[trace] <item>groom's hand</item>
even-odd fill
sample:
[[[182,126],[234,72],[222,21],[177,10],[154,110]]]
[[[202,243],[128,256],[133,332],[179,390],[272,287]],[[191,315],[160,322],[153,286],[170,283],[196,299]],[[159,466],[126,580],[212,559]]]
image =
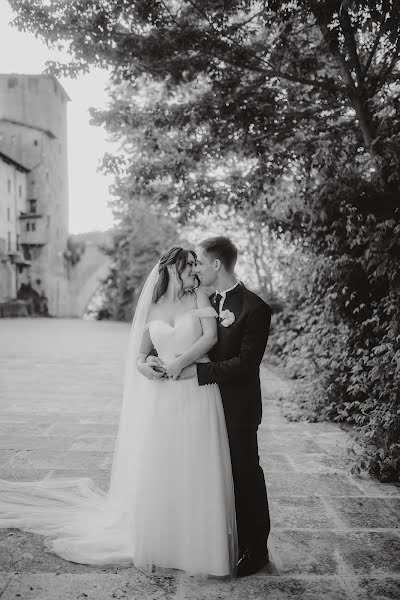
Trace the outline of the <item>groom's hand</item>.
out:
[[[193,378],[197,377],[197,371],[196,364],[192,364],[184,368],[181,372],[178,378],[178,380],[190,379]]]

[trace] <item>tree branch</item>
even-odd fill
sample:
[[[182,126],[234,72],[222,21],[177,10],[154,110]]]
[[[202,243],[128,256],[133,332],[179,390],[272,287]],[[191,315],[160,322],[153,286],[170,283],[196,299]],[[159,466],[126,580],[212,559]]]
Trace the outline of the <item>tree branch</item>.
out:
[[[347,10],[342,10],[339,14],[339,21],[342,27],[343,34],[348,48],[349,53],[352,59],[353,64],[356,76],[357,83],[360,88],[362,88],[364,84],[363,75],[359,57],[357,51],[356,41],[355,40],[353,26],[349,14]]]
[[[246,20],[242,22],[235,24],[232,25],[231,28],[236,31],[242,28],[250,22],[264,13],[264,8],[258,12],[253,15]]]
[[[339,67],[341,75],[347,87],[351,90],[352,94],[356,94],[356,87],[352,75],[345,58],[340,51],[337,41],[333,38],[332,33],[328,28],[326,24],[320,21],[319,20],[318,24],[320,28],[323,35],[324,40],[328,46],[329,49],[336,61]]]
[[[363,74],[364,79],[371,65],[376,52],[380,41],[383,34],[386,23],[386,18],[385,20],[386,15],[383,15],[381,21],[380,27],[378,32],[375,38],[372,48],[365,65],[363,73]]]
[[[397,43],[397,46],[390,62],[386,67],[384,63],[384,65],[381,70],[378,77],[378,81],[381,83],[385,83],[386,80],[393,70],[399,57],[400,53],[400,38]]]
[[[179,26],[179,24],[175,14],[171,11],[164,1],[165,0],[160,0],[160,2],[161,4],[169,15],[171,19],[175,24],[175,25]]]

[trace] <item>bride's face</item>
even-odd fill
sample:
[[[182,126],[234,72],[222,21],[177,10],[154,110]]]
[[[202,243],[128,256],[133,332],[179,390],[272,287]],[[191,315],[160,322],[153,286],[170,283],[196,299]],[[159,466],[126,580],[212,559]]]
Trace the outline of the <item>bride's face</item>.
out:
[[[195,257],[189,253],[186,265],[180,275],[182,281],[182,285],[184,290],[191,289],[196,286],[196,279],[195,281],[196,271],[196,262]]]

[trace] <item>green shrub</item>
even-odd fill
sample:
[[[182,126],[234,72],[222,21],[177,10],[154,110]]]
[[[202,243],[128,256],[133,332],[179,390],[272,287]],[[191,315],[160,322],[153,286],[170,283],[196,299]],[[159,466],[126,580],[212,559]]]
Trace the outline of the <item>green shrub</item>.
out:
[[[335,218],[329,221],[329,226],[322,220],[313,220],[313,245],[307,244],[308,259],[304,263],[305,267],[291,281],[292,289],[286,309],[277,318],[269,344],[269,351],[294,377],[303,380],[296,402],[308,419],[327,419],[351,425],[356,433],[352,449],[355,471],[366,470],[383,481],[400,482],[400,225],[398,212],[393,218],[381,220],[370,214],[363,215],[347,198],[331,208]]]

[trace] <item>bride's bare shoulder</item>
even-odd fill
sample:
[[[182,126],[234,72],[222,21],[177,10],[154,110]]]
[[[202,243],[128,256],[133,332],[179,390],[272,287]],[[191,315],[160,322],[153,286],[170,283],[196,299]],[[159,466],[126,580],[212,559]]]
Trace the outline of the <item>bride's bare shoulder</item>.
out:
[[[209,297],[205,290],[200,288],[201,289],[197,289],[195,293],[196,293],[197,304],[199,308],[211,307],[211,301],[210,303]]]

